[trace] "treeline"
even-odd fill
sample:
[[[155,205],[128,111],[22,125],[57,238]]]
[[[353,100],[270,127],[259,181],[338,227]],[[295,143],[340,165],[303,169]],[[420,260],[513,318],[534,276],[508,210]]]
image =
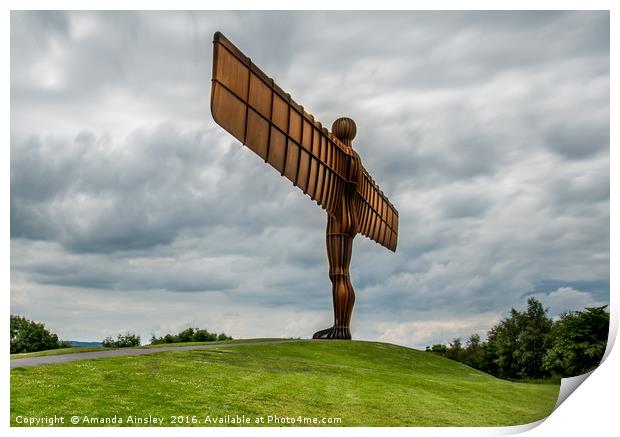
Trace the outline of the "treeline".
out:
[[[118,334],[115,341],[111,336],[106,337],[102,342],[103,347],[119,348],[126,347],[136,347],[141,345],[141,341],[140,336],[131,333],[125,334]]]
[[[29,320],[21,316],[10,315],[10,353],[36,352],[46,350],[71,347],[70,343],[59,340],[57,335],[51,332],[45,328],[44,324]]]
[[[163,336],[157,337],[153,335],[150,340],[150,344],[154,345],[159,344],[195,342],[206,342],[228,340],[232,340],[232,337],[222,333],[212,333],[205,329],[192,328],[188,328],[176,334],[167,334]],[[135,347],[141,345],[141,337],[130,332],[126,334],[119,334],[116,340],[109,336],[101,342],[104,347],[113,347],[117,348],[128,347]]]
[[[461,338],[456,338],[447,345],[441,344],[427,346],[426,351],[441,355],[502,378],[513,379],[535,378],[540,379],[555,376],[568,377],[583,374],[595,368],[602,360],[606,346],[609,328],[609,314],[605,306],[563,313],[556,322],[547,316],[547,311],[537,299],[529,298],[526,312],[520,312],[512,308],[509,316],[488,331],[486,341],[482,341],[478,334],[471,335],[463,346]]]
[[[168,334],[160,337],[153,335],[150,341],[151,344],[179,343],[188,342],[205,342],[216,341],[230,340],[234,339],[223,332],[219,334],[210,332],[205,329],[192,328],[190,327],[175,335]]]
[[[10,315],[10,354],[49,350],[54,349],[75,347],[69,342],[59,340],[57,335],[45,328],[44,324],[29,320],[22,316]],[[230,340],[234,339],[224,333],[213,333],[204,329],[188,328],[175,335],[168,334],[161,337],[152,336],[150,344],[158,344],[188,342],[204,342]],[[117,334],[116,340],[111,336],[106,337],[101,343],[103,347],[117,348],[130,347],[136,347],[141,345],[141,337],[133,333]]]

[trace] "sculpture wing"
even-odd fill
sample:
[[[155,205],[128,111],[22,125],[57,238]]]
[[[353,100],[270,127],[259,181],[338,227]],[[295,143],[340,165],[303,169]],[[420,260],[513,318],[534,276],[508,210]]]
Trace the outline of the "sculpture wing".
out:
[[[396,249],[398,237],[398,212],[365,169],[362,172],[361,182],[357,189],[356,198],[358,213],[358,231],[362,234],[394,252]]]
[[[284,92],[247,57],[220,33],[214,35],[214,48],[211,109],[214,120],[237,139],[247,146],[315,201],[330,214],[336,214],[340,204],[336,201],[346,186],[345,169],[347,153],[339,141],[299,105],[292,100],[289,94]]]

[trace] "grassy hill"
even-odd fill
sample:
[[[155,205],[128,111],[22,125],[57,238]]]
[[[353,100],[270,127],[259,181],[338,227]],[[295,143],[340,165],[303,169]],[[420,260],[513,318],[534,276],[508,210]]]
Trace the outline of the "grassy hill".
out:
[[[222,347],[217,349],[165,352],[150,355],[99,359],[11,370],[11,425],[16,426],[18,416],[38,417],[53,416],[66,417],[65,426],[70,425],[69,416],[80,416],[80,426],[91,424],[83,422],[82,416],[122,419],[125,426],[127,417],[151,417],[163,419],[163,425],[174,426],[172,416],[185,416],[181,421],[196,425],[213,425],[226,416],[246,416],[252,426],[257,418],[264,417],[264,424],[268,425],[269,416],[283,418],[340,418],[342,426],[494,426],[523,424],[541,419],[550,413],[557,399],[559,385],[515,383],[498,379],[456,362],[421,351],[383,343],[328,341],[301,341],[284,344]]]

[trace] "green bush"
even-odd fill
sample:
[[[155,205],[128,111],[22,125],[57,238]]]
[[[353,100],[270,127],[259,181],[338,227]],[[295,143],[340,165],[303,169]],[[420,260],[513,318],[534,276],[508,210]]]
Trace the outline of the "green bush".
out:
[[[102,346],[107,347],[121,348],[126,347],[133,347],[140,346],[141,342],[140,337],[132,333],[124,334],[118,334],[116,341],[110,336],[105,338],[102,342]]]
[[[217,341],[232,340],[232,337],[222,333],[219,334],[210,332],[206,329],[188,328],[175,335],[167,334],[161,337],[152,336],[150,342],[152,344],[178,343],[191,342],[204,342]]]
[[[427,352],[432,352],[437,353],[443,355],[447,352],[447,348],[445,345],[441,344],[433,344],[435,345],[425,347]]]
[[[69,343],[58,340],[57,335],[50,332],[46,329],[42,323],[38,323],[27,319],[21,316],[10,315],[10,354],[14,353],[33,352],[60,348],[71,347]]]
[[[205,329],[197,329],[194,336],[193,341],[201,342],[216,341],[217,339],[217,334],[213,333],[211,333]]]
[[[180,342],[189,342],[193,341],[194,335],[194,329],[192,328],[187,328],[178,334],[179,343]]]

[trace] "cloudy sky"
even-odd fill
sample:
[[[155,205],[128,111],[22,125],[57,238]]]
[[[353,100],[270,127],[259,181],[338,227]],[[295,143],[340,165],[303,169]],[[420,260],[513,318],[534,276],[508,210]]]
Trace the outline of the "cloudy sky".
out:
[[[326,213],[213,122],[209,107],[213,33],[219,29],[310,112],[327,126],[340,115],[356,119],[358,134],[354,144],[368,170],[400,212],[399,246],[395,254],[360,235],[355,240],[351,272],[357,297],[352,326],[354,338],[378,340],[417,347],[488,330],[512,308],[523,309],[528,297],[535,296],[550,308],[550,315],[609,302],[609,15],[605,12],[293,12],[170,12],[114,13],[12,12],[11,25],[11,312],[44,322],[63,339],[94,340],[133,330],[145,339],[195,325],[237,337],[305,337],[330,325],[333,317],[324,238]]]

